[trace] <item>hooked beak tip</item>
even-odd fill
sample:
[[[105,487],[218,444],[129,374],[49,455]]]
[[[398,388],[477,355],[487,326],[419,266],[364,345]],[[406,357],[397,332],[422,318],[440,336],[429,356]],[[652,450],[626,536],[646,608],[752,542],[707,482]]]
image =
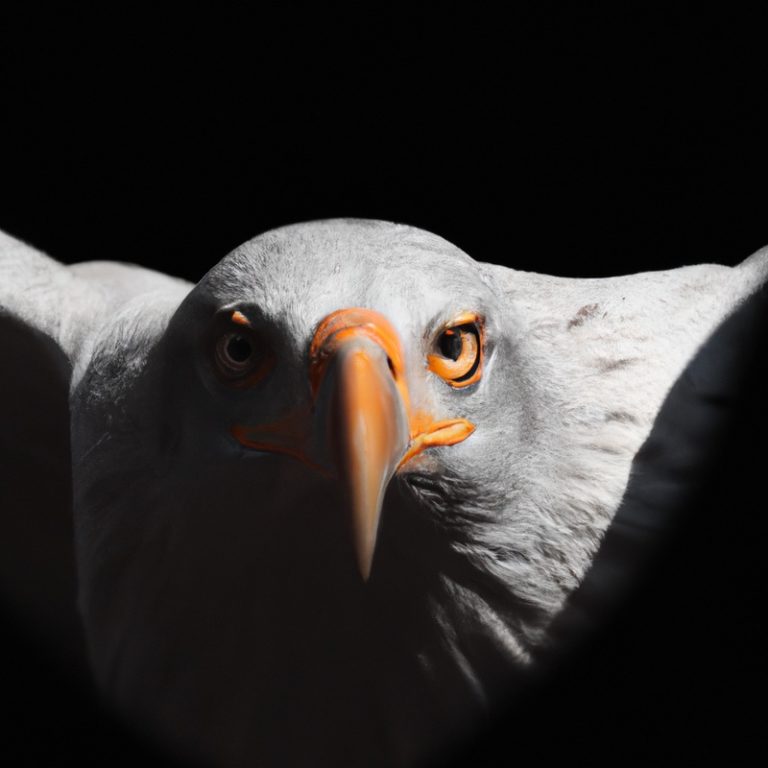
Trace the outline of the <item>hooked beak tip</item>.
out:
[[[352,541],[360,573],[365,582],[370,578],[382,506],[387,487],[408,447],[409,441],[408,421],[403,403],[393,380],[384,351],[367,337],[349,339],[335,354],[335,358],[326,378],[330,387],[330,412],[331,448],[338,474],[348,496]]]

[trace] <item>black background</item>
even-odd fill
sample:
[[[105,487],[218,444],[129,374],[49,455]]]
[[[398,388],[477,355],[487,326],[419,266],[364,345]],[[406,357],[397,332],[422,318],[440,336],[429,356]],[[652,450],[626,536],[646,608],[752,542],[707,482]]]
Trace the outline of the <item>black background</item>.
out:
[[[503,17],[474,5],[405,6],[368,4],[342,10],[286,4],[226,10],[208,3],[182,13],[156,10],[142,15],[112,3],[98,11],[45,9],[34,5],[0,18],[0,228],[67,262],[94,259],[129,260],[196,280],[231,248],[265,229],[311,218],[358,216],[407,222],[441,234],[479,260],[567,276],[602,276],[706,262],[737,263],[768,242],[765,25],[748,11],[724,6],[712,11],[679,3],[629,5],[605,2],[557,8],[546,3],[514,4]],[[457,759],[465,764],[514,764],[520,756],[644,758],[740,755],[765,744],[759,725],[765,697],[764,637],[757,632],[765,601],[765,404],[765,363],[761,356],[718,473],[709,478],[687,524],[641,589],[570,665]],[[161,758],[99,711],[87,690],[73,685],[9,615],[4,630],[1,695],[11,714],[0,731],[3,745],[36,766],[73,753],[84,764],[144,764]]]

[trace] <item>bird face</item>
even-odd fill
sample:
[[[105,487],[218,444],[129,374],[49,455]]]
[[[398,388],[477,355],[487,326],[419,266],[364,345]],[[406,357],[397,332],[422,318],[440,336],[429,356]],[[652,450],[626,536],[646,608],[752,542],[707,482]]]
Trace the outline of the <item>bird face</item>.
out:
[[[191,427],[196,435],[216,433],[215,447],[235,460],[272,456],[282,462],[300,462],[309,473],[308,482],[327,481],[337,486],[359,573],[365,581],[371,574],[384,498],[393,480],[459,478],[468,485],[486,482],[493,459],[483,459],[483,433],[494,414],[489,413],[494,387],[493,376],[500,316],[493,293],[473,263],[456,249],[446,257],[446,242],[425,234],[424,242],[415,242],[412,229],[401,243],[389,227],[386,243],[374,234],[346,241],[325,237],[322,228],[308,237],[288,230],[243,246],[210,272],[190,297],[171,326],[182,357],[194,360],[191,387],[205,393],[205,402],[195,401],[191,422],[206,420],[206,428]]]

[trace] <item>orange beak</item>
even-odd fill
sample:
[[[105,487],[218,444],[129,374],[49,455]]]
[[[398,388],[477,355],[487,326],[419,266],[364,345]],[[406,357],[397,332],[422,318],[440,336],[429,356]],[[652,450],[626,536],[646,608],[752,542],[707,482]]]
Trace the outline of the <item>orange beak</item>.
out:
[[[388,484],[398,468],[429,446],[450,445],[463,441],[474,431],[474,425],[464,419],[434,421],[425,415],[411,413],[409,393],[405,381],[402,351],[397,333],[385,317],[371,310],[354,308],[331,313],[318,327],[310,348],[309,374],[314,404],[314,428],[325,434],[325,442],[337,476],[343,485],[348,503],[353,544],[362,578],[368,580],[372,566],[382,505]],[[255,428],[235,426],[233,435],[245,446],[290,454],[322,470],[322,463],[309,459],[311,439],[306,421],[297,412],[275,424]]]

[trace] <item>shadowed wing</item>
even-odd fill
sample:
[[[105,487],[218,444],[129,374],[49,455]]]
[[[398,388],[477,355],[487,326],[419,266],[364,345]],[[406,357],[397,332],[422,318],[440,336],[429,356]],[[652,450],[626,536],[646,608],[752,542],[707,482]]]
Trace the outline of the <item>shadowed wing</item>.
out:
[[[132,302],[140,298],[150,314],[156,295],[158,304],[178,303],[191,286],[182,281],[132,265],[104,262],[65,266],[0,232],[0,407],[0,600],[35,630],[68,666],[83,669],[81,630],[77,614],[72,524],[69,392],[74,371],[87,362],[93,338]]]
[[[576,626],[594,626],[626,591],[649,552],[677,521],[682,503],[696,491],[710,460],[716,455],[737,395],[760,324],[756,319],[763,304],[768,267],[768,248],[735,267],[699,265],[667,271],[600,279],[564,279],[486,266],[490,276],[509,299],[510,327],[515,327],[522,360],[536,370],[518,372],[539,382],[541,396],[533,405],[548,441],[537,452],[542,458],[536,472],[516,479],[527,484],[528,507],[509,521],[510,529],[519,524],[523,513],[530,528],[540,519],[556,520],[558,525],[546,524],[540,533],[561,572],[544,562],[538,565],[538,576],[546,575],[553,582],[571,579],[569,592],[578,586],[598,552],[598,564],[554,629],[558,638],[575,638]]]

